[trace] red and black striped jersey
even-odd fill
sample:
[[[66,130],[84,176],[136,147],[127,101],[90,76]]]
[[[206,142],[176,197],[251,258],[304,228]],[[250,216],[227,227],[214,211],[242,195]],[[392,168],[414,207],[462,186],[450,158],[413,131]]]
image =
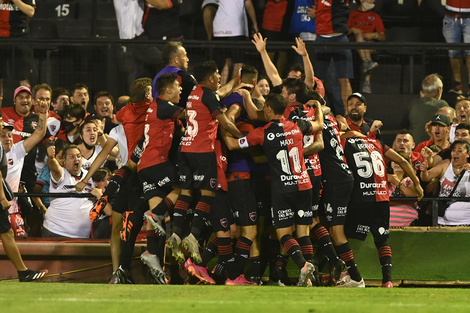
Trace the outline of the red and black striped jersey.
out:
[[[11,0],[2,0],[0,3],[0,37],[14,37],[24,35],[29,33],[29,22],[30,18],[20,10],[16,4]],[[21,0],[26,4],[33,6],[35,9],[36,5],[35,0]]]
[[[340,183],[350,181],[352,180],[351,172],[345,160],[343,146],[342,148],[338,121],[333,116],[328,114],[329,115],[324,115],[324,123],[322,132],[324,144],[324,149],[319,152],[320,161],[322,169],[322,175],[324,179]]]
[[[389,201],[388,185],[387,180],[387,169],[383,154],[390,148],[380,141],[367,137],[346,139],[344,151],[349,166],[353,173],[354,181],[354,189],[350,199],[351,202],[376,202]]]
[[[348,22],[349,14],[350,10],[348,6],[348,0],[315,0],[316,27],[316,31],[317,35],[324,35],[334,33],[348,33]]]
[[[145,119],[144,132],[144,140],[142,149],[143,151],[137,167],[138,171],[145,168],[168,161],[169,152],[172,144],[175,127],[175,121],[179,115],[184,109],[160,98],[156,98],[150,105],[147,110],[147,114]]]
[[[287,107],[284,116],[289,119],[295,122],[299,118],[308,121],[315,121],[316,108],[309,106],[303,105],[300,107]],[[318,153],[316,153],[305,156],[305,161],[307,170],[311,175],[316,176],[321,176],[322,172],[319,158]],[[315,139],[315,134],[308,134],[304,136],[303,141],[304,147],[310,145]]]
[[[181,152],[199,153],[212,152],[215,150],[214,144],[217,134],[217,130],[219,122],[216,118],[222,111],[219,97],[215,91],[201,85],[197,85],[188,98],[186,110],[186,114],[187,126],[185,134],[181,142]]]
[[[272,193],[285,193],[306,190],[313,188],[305,165],[303,153],[303,135],[311,131],[311,123],[299,119],[298,124],[284,118],[280,120],[274,120],[263,127],[260,127],[253,130],[245,137],[239,139],[238,141],[241,148],[246,148],[256,145],[260,145],[265,153],[271,172],[271,178]]]

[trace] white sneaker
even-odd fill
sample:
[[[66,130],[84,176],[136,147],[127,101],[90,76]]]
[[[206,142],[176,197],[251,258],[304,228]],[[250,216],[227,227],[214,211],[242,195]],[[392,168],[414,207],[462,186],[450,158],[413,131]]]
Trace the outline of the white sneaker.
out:
[[[144,264],[148,266],[151,275],[153,279],[156,284],[168,284],[168,278],[166,274],[162,268],[160,261],[157,255],[151,254],[147,251],[145,251],[145,252],[141,254],[141,260]]]
[[[200,254],[198,242],[197,240],[191,232],[187,237],[182,240],[182,243],[183,247],[190,251],[191,255],[191,257],[196,264],[201,263],[202,259]]]
[[[365,283],[363,279],[359,280],[361,281],[356,281],[352,279],[349,275],[348,275],[338,282],[336,286],[339,287],[344,287],[361,288],[365,288]]]

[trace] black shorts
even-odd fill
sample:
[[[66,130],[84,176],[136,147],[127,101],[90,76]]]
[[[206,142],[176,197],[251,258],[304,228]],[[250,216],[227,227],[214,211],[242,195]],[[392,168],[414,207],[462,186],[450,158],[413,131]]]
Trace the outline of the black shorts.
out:
[[[345,227],[345,233],[348,238],[352,238],[364,241],[370,231],[374,237],[374,241],[379,242],[385,242],[389,237],[390,230],[389,226],[390,214],[390,206],[388,201],[384,201],[382,202],[353,202],[349,204]]]
[[[155,197],[165,198],[172,190],[172,186],[176,184],[176,168],[171,162],[167,161],[162,163],[151,166],[143,169],[138,172],[139,177],[142,183],[143,193],[144,199],[148,200]]]
[[[0,233],[7,233],[11,228],[11,223],[9,218],[9,214],[8,210],[4,210],[3,208],[0,208]]]
[[[311,200],[312,200],[311,189],[307,190],[290,193],[272,193],[272,207],[271,209],[273,225],[276,229],[290,227],[294,225],[311,225],[313,222],[313,214]]]
[[[318,176],[310,175],[310,178],[312,186],[312,202],[313,218],[319,217],[318,216],[318,209],[320,201],[321,189],[321,176]]]
[[[229,200],[233,208],[236,221],[238,226],[251,226],[257,224],[257,205],[254,192],[252,185],[251,179],[236,179],[228,182],[228,192]]]
[[[113,203],[112,204],[112,208],[115,212],[123,214],[126,211],[131,210],[134,206],[139,200],[142,194],[142,183],[141,183],[137,172],[132,172],[127,180],[120,188],[117,194]]]
[[[266,217],[270,219],[271,215],[270,211],[271,205],[271,183],[270,181],[271,177],[263,173],[256,171],[251,172],[251,179],[257,205],[257,210],[258,216],[262,216]]]
[[[210,221],[214,232],[224,231],[225,232],[230,230],[230,225],[234,223],[234,219],[230,204],[228,197],[228,193],[222,190],[217,190],[216,195],[211,207]]]
[[[354,181],[351,179],[350,181],[342,182],[329,182],[323,181],[323,187],[321,201],[323,207],[326,220],[330,226],[340,225],[344,225],[345,223],[349,199],[353,189],[354,185]]]
[[[203,153],[192,153],[180,152],[178,155],[178,159],[179,181],[178,186],[182,189],[197,189],[215,191],[217,186],[217,161],[215,152]]]

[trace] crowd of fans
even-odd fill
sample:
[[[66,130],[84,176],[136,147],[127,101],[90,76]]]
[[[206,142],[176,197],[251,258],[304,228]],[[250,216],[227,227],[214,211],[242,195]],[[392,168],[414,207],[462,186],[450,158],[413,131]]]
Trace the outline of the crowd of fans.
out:
[[[1,200],[0,233],[7,255],[18,270],[20,282],[43,278],[48,270],[33,271],[26,268],[14,240],[15,236],[59,238],[110,238],[113,264],[112,283],[134,283],[130,271],[134,244],[140,232],[147,237],[147,251],[140,255],[156,284],[180,283],[179,267],[187,269],[190,283],[241,285],[258,285],[265,270],[269,265],[270,281],[280,285],[293,284],[287,276],[286,265],[289,257],[299,268],[298,286],[320,285],[365,287],[347,238],[364,240],[370,231],[373,235],[383,275],[382,287],[393,287],[391,275],[392,253],[387,241],[391,226],[428,225],[431,214],[430,203],[420,201],[424,195],[448,198],[439,207],[439,226],[461,226],[470,224],[470,204],[451,199],[468,196],[470,144],[469,99],[463,96],[458,99],[454,109],[442,100],[443,82],[438,73],[423,77],[420,96],[403,115],[404,130],[397,133],[391,148],[382,142],[380,131],[383,122],[365,117],[367,100],[362,93],[351,91],[351,51],[321,51],[312,62],[303,39],[297,37],[292,47],[304,65],[293,67],[283,79],[266,48],[266,38],[257,32],[251,39],[263,62],[264,69],[237,63],[236,55],[226,56],[224,68],[220,72],[214,60],[197,64],[189,71],[189,58],[181,41],[170,41],[160,50],[165,67],[152,78],[139,78],[132,82],[128,92],[117,100],[107,91],[96,92],[91,103],[88,87],[80,82],[68,89],[43,83],[30,88],[27,84],[16,87],[13,106],[1,108]],[[347,41],[348,7],[338,4],[332,9],[323,3],[305,7],[304,14],[317,19],[316,39],[322,41]],[[236,12],[243,16],[246,7],[256,31],[255,19],[250,12],[251,0],[229,1],[219,0],[206,5],[218,4],[217,14]],[[363,64],[365,78],[376,65],[365,50]],[[28,191],[69,195],[50,197],[27,197]],[[323,83],[328,81],[339,88],[326,97]],[[229,31],[218,31],[214,22],[213,37],[224,37]],[[364,0],[360,7],[367,12],[374,0]],[[217,261],[210,274],[207,265],[217,256]],[[331,63],[337,69],[332,81],[329,76]],[[377,28],[375,35],[370,39],[380,39],[384,32]],[[334,8],[343,19],[331,19]],[[248,36],[246,27],[241,33],[233,36]],[[27,193],[15,198],[12,192]],[[271,1],[273,6],[284,1]]]

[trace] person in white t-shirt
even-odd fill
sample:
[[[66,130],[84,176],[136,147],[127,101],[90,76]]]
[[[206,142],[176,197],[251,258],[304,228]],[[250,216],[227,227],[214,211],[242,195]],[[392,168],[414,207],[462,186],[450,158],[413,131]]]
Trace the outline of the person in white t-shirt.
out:
[[[89,213],[93,205],[93,201],[88,198],[76,198],[51,198],[51,203],[45,215],[45,219],[43,224],[44,228],[42,232],[43,237],[87,238],[90,237],[92,223],[89,217]],[[55,146],[48,147],[48,164],[51,171],[51,178],[50,193],[78,193],[75,189],[75,184],[81,180],[88,173],[82,167],[82,158],[79,148],[75,145],[69,145],[64,148],[63,153],[63,161],[64,167],[60,166],[59,162],[56,158]],[[100,197],[102,193],[100,189],[94,187],[93,181],[89,179],[82,193],[91,193],[96,197]]]
[[[13,144],[13,133],[12,135],[13,126],[4,124],[4,126],[0,134],[0,141],[3,145],[5,149],[8,167],[8,173],[5,179],[8,184],[11,188],[13,192],[18,192],[20,183],[21,175],[25,158],[28,153],[42,140],[46,133],[46,127],[48,115],[48,102],[39,100],[36,103],[37,112],[39,115],[38,122],[35,130],[30,137],[17,143]],[[10,203],[11,205],[9,209],[10,219],[15,236],[25,237],[27,235],[23,219],[20,214],[21,210],[18,205],[18,199],[14,198]]]

